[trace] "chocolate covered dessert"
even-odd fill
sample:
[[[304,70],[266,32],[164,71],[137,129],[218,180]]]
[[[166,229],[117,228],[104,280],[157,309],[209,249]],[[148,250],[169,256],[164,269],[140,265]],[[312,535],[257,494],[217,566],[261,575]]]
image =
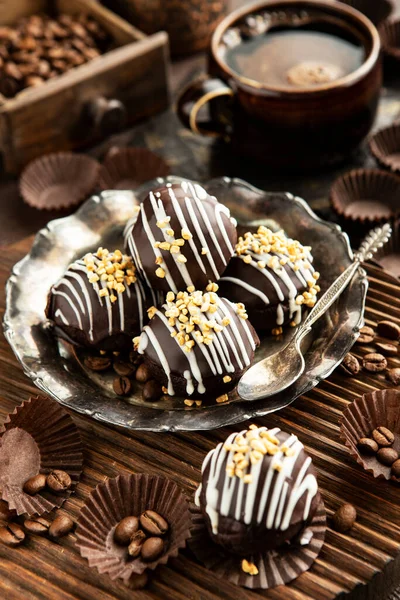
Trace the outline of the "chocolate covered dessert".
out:
[[[202,482],[197,491],[195,499],[203,514],[212,540],[234,554],[245,556],[278,548],[284,544],[295,541],[303,545],[311,541],[301,534],[313,518],[319,502],[316,472],[302,444],[295,435],[290,435],[277,428],[271,429],[251,425],[249,430],[231,434],[225,443],[221,443],[206,456],[202,468]]]
[[[217,281],[226,268],[234,252],[234,247],[237,241],[236,222],[230,215],[229,209],[211,196],[198,184],[188,181],[167,184],[150,192],[141,204],[139,214],[126,235],[126,244],[139,272],[148,285],[159,290],[176,293],[193,285],[195,289],[204,290],[209,281]]]
[[[281,333],[281,327],[288,323],[294,326],[300,323],[302,316],[302,306],[313,307],[320,289],[317,283],[319,275],[312,266],[313,257],[309,246],[303,246],[296,240],[288,238],[282,230],[276,233],[261,225],[255,233],[247,232],[244,236],[239,238],[235,248],[235,254],[219,282],[221,295],[234,302],[243,302],[253,325],[258,332],[272,329],[273,334]]]
[[[207,392],[222,402],[228,399],[227,393],[234,388],[238,380],[250,365],[254,357],[254,351],[259,342],[257,335],[248,320],[243,304],[234,304],[228,300],[217,295],[218,286],[211,282],[204,293],[189,287],[187,291],[176,294],[170,291],[166,297],[166,303],[159,309],[153,307],[149,310],[150,322],[145,326],[141,335],[134,340],[135,347],[144,357],[144,363],[149,370],[152,377],[166,387],[169,395],[201,397]]]
[[[97,252],[87,254],[81,259],[71,264],[61,280],[51,288],[45,315],[54,323],[56,335],[74,344],[94,349],[115,351],[131,348],[132,338],[139,334],[147,320],[147,309],[149,305],[156,302],[156,296],[136,277],[136,270],[130,257],[122,254],[118,249],[111,253],[107,249],[99,248]]]

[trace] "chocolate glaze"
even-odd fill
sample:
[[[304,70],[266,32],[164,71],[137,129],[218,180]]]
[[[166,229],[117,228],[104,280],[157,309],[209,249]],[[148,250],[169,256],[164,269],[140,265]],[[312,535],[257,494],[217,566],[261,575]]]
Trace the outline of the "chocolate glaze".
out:
[[[280,444],[286,444],[295,451],[294,456],[285,456],[282,452],[272,455],[266,453],[258,463],[250,465],[245,472],[252,474],[253,479],[251,483],[244,483],[243,479],[236,476],[230,477],[226,471],[227,464],[232,463],[234,453],[224,449],[225,444],[220,444],[206,456],[202,469],[202,482],[196,494],[196,503],[201,509],[204,515],[209,533],[213,541],[235,554],[247,556],[251,553],[274,549],[297,538],[305,527],[312,519],[318,504],[316,473],[311,461],[298,439],[276,428],[268,431],[278,438]],[[232,434],[226,442],[235,443],[236,435],[246,435],[246,430],[238,434]],[[281,470],[276,470],[273,465],[277,462],[282,464]],[[257,432],[266,431],[266,428],[258,428]]]
[[[199,185],[188,181],[177,184],[168,184],[152,191],[142,202],[140,212],[136,220],[126,232],[126,244],[138,270],[146,282],[154,289],[177,292],[193,285],[197,289],[203,290],[210,281],[217,281],[227,266],[237,240],[236,223],[230,216],[229,210],[212,197]],[[173,244],[174,240],[182,238],[182,230],[189,232],[191,239],[185,239],[184,245],[180,247],[180,254],[187,259],[186,263],[179,262],[178,255],[167,250],[153,247],[156,242],[167,242]],[[157,226],[157,222],[162,222],[166,217],[170,219],[167,226],[162,228]],[[158,267],[164,271],[165,277],[161,278],[155,274]],[[174,230],[172,236],[166,232],[170,229]],[[163,259],[156,265],[156,258]]]
[[[237,314],[237,306],[220,297],[218,313],[205,313],[206,318],[217,318],[221,320],[228,315],[232,323],[219,332],[214,334],[214,341],[209,345],[196,343],[190,352],[186,352],[176,339],[171,337],[172,327],[168,326],[168,320],[165,316],[165,308],[158,310],[143,331],[140,340],[138,351],[144,355],[144,362],[149,368],[153,377],[169,390],[169,394],[202,398],[206,392],[215,397],[228,392],[235,387],[238,380],[250,365],[253,360],[255,347],[259,344],[259,339],[251,324]],[[223,378],[228,375],[232,380],[225,383]]]
[[[70,343],[95,349],[113,350],[132,349],[132,337],[139,334],[143,326],[148,320],[146,311],[149,306],[157,301],[156,296],[139,279],[127,287],[123,293],[118,295],[117,302],[111,303],[109,299],[99,297],[98,291],[93,284],[89,282],[87,269],[83,260],[78,260],[70,266],[61,280],[53,286],[50,292],[45,316],[54,323],[56,334]]]

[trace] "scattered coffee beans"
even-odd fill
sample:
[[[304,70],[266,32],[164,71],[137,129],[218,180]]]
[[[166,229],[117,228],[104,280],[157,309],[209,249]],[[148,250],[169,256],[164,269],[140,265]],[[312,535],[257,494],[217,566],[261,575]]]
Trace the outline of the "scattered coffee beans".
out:
[[[18,546],[23,542],[25,538],[25,534],[21,526],[15,523],[8,523],[6,526],[0,527],[0,542],[6,545],[11,546]]]
[[[392,464],[391,469],[391,473],[396,477],[400,477],[400,460],[397,460]]]
[[[352,353],[348,353],[344,358],[340,366],[341,370],[349,376],[353,376],[358,374],[361,368],[358,360]]]
[[[111,367],[111,359],[106,356],[93,356],[89,355],[84,359],[84,363],[86,367],[93,371],[100,372],[107,370]]]
[[[387,361],[385,357],[381,354],[377,353],[371,353],[366,355],[363,359],[363,365],[364,369],[372,373],[377,373],[381,372],[385,370],[387,366]]]
[[[400,326],[393,322],[387,320],[383,320],[378,323],[377,327],[377,331],[380,336],[390,339],[394,340],[398,340],[400,337]]]
[[[119,376],[114,379],[113,384],[113,388],[116,395],[121,396],[126,396],[130,394],[132,389],[132,385],[130,379],[127,377],[123,376]]]
[[[51,524],[49,530],[49,534],[53,539],[58,539],[66,535],[71,532],[74,526],[74,522],[69,516],[65,515],[58,515]]]
[[[57,493],[61,493],[67,491],[71,487],[72,483],[71,479],[68,473],[64,471],[60,470],[53,470],[47,477],[47,487],[52,491]]]
[[[7,502],[3,500],[0,500],[0,521],[6,521],[6,522],[11,520],[16,516],[16,512],[13,510],[9,509],[9,506]]]
[[[169,527],[167,521],[160,515],[154,511],[150,510],[146,510],[140,517],[140,524],[145,531],[149,534],[153,536],[158,536],[163,535],[167,532]]]
[[[398,452],[392,448],[388,447],[382,447],[377,453],[377,459],[383,464],[387,466],[391,466],[392,464],[398,460],[399,456]]]
[[[136,372],[136,380],[141,383],[146,383],[150,378],[150,373],[148,367],[143,363],[141,364],[140,364]]]
[[[23,487],[23,491],[29,495],[34,495],[44,490],[46,486],[46,481],[47,479],[45,474],[39,474],[32,477],[26,481]]]
[[[129,362],[124,361],[120,359],[118,359],[114,361],[113,366],[114,371],[119,375],[125,377],[131,377],[135,372],[135,368],[133,364]]]
[[[129,360],[133,365],[137,367],[142,361],[143,359],[143,357],[134,350],[131,350],[129,354]]]
[[[41,517],[32,517],[25,520],[24,523],[24,528],[30,533],[37,534],[41,535],[47,533],[51,524],[45,518]]]
[[[139,519],[134,516],[128,516],[120,521],[117,526],[114,532],[114,541],[118,544],[124,546],[128,546],[134,533],[138,532],[139,524]]]
[[[377,452],[379,448],[378,444],[375,440],[368,438],[361,438],[358,442],[357,446],[361,453],[368,455],[372,455],[376,453]]]
[[[144,385],[142,392],[142,396],[144,401],[154,402],[159,400],[163,394],[162,387],[159,383],[154,380],[148,380]]]
[[[400,368],[392,368],[387,371],[386,375],[387,379],[393,383],[396,386],[400,385]]]
[[[372,431],[372,437],[377,443],[381,447],[388,447],[392,445],[394,441],[395,437],[391,431],[385,427],[380,426]]]
[[[151,537],[146,539],[141,549],[141,556],[143,560],[148,562],[156,560],[164,551],[164,541],[159,537]]]
[[[333,516],[332,520],[333,528],[340,533],[344,533],[350,530],[353,526],[356,520],[357,515],[355,507],[349,503],[345,503],[339,508]]]
[[[361,328],[359,338],[358,336],[357,343],[360,344],[369,344],[374,340],[375,334],[374,330],[370,327],[369,326],[365,326]]]
[[[129,555],[133,558],[137,558],[140,555],[142,547],[146,538],[146,534],[142,530],[138,530],[132,535],[128,550]]]
[[[383,355],[388,356],[395,356],[397,355],[398,347],[393,344],[387,343],[383,343],[377,342],[375,345],[378,351],[379,350]]]
[[[148,581],[148,576],[147,571],[144,571],[141,575],[136,574],[132,574],[131,578],[129,580],[128,585],[129,589],[136,590],[142,589],[147,585]]]

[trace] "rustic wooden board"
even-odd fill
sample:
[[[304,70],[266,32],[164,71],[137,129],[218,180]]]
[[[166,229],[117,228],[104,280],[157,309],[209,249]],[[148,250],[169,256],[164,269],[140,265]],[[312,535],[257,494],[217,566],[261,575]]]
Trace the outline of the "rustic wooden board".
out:
[[[247,591],[217,579],[194,560],[188,551],[182,552],[179,557],[157,571],[147,591],[134,592],[89,568],[76,549],[74,534],[56,544],[46,539],[32,536],[26,545],[15,550],[0,546],[0,597],[9,600],[35,599],[70,600],[76,598],[88,600],[103,600],[137,598],[182,600],[186,599],[211,600],[233,598],[240,600],[255,600],[259,597],[281,600],[330,600],[352,590],[359,584],[366,584],[391,561],[387,568],[385,579],[378,577],[368,592],[365,587],[358,589],[352,597],[375,600],[384,597],[396,579],[393,572],[400,567],[393,561],[400,549],[400,488],[392,483],[375,481],[350,458],[339,436],[339,422],[342,411],[353,398],[372,389],[387,387],[383,376],[364,375],[356,380],[334,373],[329,379],[279,414],[256,420],[257,424],[271,426],[277,425],[299,436],[312,456],[319,473],[319,482],[329,516],[344,501],[350,501],[357,507],[359,518],[350,535],[344,535],[328,530],[322,553],[310,571],[288,586],[264,592]],[[106,478],[122,473],[146,472],[152,474],[161,473],[174,479],[191,496],[199,481],[201,464],[206,452],[230,433],[231,427],[204,433],[162,434],[120,431],[84,417],[72,414],[81,431],[85,445],[85,468],[76,492],[65,504],[65,510],[76,519],[80,509],[91,490]],[[2,335],[0,341],[0,422],[21,401],[37,390],[25,376]],[[366,314],[366,323],[373,325],[385,316],[400,323],[400,283],[374,267],[368,267],[370,283]],[[11,266],[29,250],[31,238],[9,247],[0,266],[0,285],[2,289]],[[0,318],[4,310],[4,293],[0,301]],[[358,347],[354,350],[359,356],[369,350]],[[400,366],[400,359],[390,360]]]

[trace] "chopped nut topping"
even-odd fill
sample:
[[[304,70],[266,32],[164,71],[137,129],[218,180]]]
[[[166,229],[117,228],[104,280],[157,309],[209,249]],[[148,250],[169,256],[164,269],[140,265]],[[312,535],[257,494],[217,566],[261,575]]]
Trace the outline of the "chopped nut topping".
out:
[[[152,319],[155,314],[156,314],[157,310],[158,309],[154,306],[153,306],[148,309],[147,310],[148,315],[149,319]]]
[[[190,407],[192,407],[194,403],[194,400],[186,399],[184,400],[184,404]]]
[[[223,403],[229,400],[228,394],[224,394],[216,398],[216,402],[219,403]]]
[[[204,255],[208,253],[208,249],[204,247],[202,247],[201,254]]]
[[[163,394],[168,394],[168,388],[164,386],[162,386],[162,390]]]
[[[232,379],[229,375],[228,375],[227,375],[223,377],[223,381],[224,383],[228,383],[233,380]]]
[[[281,327],[276,327],[278,328],[273,328],[271,332],[273,334],[271,335],[277,336],[281,335],[283,332],[283,328]]]
[[[160,278],[164,278],[165,276],[165,270],[160,267],[158,268],[157,268],[155,272],[156,276]]]
[[[255,564],[250,562],[245,559],[243,559],[241,565],[243,571],[251,575],[256,575],[259,573],[258,569]]]
[[[113,253],[106,249],[99,247],[95,253],[87,253],[83,259],[87,272],[88,279],[91,284],[96,285],[98,281],[107,282],[105,287],[99,286],[99,297],[110,297],[111,302],[115,302],[117,298],[114,293],[109,294],[109,290],[115,290],[117,294],[121,294],[125,291],[126,287],[136,282],[135,268],[130,257],[122,254],[120,250],[115,250]]]

